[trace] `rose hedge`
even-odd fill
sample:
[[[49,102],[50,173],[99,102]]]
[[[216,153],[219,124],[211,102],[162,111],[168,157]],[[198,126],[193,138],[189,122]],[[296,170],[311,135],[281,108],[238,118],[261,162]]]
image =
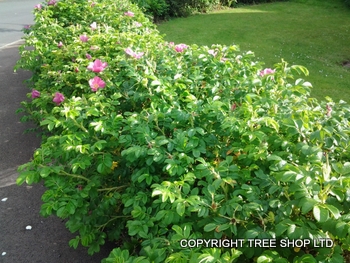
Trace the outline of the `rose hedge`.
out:
[[[44,133],[41,147],[35,151],[32,161],[21,166],[17,182],[31,184],[44,180],[47,190],[42,197],[43,203],[40,213],[44,216],[54,214],[66,221],[67,228],[78,235],[69,244],[75,248],[80,244],[89,247],[89,254],[97,252],[106,239],[115,242],[117,247],[104,262],[343,262],[349,252],[350,156],[350,106],[344,102],[335,103],[329,98],[323,103],[309,97],[311,84],[296,76],[308,72],[303,66],[289,66],[284,60],[272,69],[263,69],[262,63],[255,61],[253,52],[241,53],[236,46],[214,45],[210,47],[165,42],[152,24],[137,7],[124,0],[106,0],[93,2],[70,0],[56,2],[52,1],[35,6],[35,24],[26,30],[25,43],[20,49],[21,57],[16,67],[32,70],[33,76],[29,82],[32,92],[27,95],[32,100],[23,103],[23,110],[28,114],[22,119],[35,121]],[[245,243],[243,247],[181,247],[181,240],[200,239],[308,239],[313,241],[328,237],[334,244],[330,248],[318,246],[254,248]]]

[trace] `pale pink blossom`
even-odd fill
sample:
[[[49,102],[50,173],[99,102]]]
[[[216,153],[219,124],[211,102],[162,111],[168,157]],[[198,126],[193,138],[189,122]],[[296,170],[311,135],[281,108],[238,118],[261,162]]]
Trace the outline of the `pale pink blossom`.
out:
[[[40,92],[34,89],[33,88],[31,95],[33,99],[36,98],[40,97]]]
[[[215,57],[217,54],[217,52],[216,51],[211,49],[212,50],[208,50],[208,53],[213,56]]]
[[[22,28],[29,30],[31,26],[32,25],[26,25]]]
[[[131,56],[133,56],[134,53],[131,48],[126,48],[125,51],[125,53]]]
[[[97,23],[96,22],[92,22],[94,23],[90,24],[90,26],[92,30],[96,30],[97,28]]]
[[[82,35],[80,36],[80,40],[83,42],[87,42],[89,39],[89,37],[84,34],[85,35]]]
[[[100,48],[97,46],[92,46],[91,45],[90,50],[95,51],[93,50],[98,50]]]
[[[90,60],[92,57],[91,55],[87,53],[86,56],[86,58]]]
[[[125,51],[125,53],[137,59],[140,59],[144,54],[144,52],[140,52],[138,53],[134,52],[131,48],[126,48]]]
[[[134,17],[134,13],[130,11],[128,11],[123,14],[130,17]]]
[[[266,75],[272,74],[276,73],[274,72],[276,71],[270,68],[265,68],[265,69],[260,71],[259,75],[262,77]]]
[[[105,83],[102,79],[97,76],[93,77],[95,78],[89,80],[89,84],[93,92],[95,92],[100,88],[104,88],[106,84]]]
[[[54,96],[53,101],[54,102],[58,105],[60,105],[65,99],[64,95],[62,93],[56,92]]]
[[[97,59],[93,62],[90,62],[87,68],[90,70],[94,72],[101,72],[107,67],[107,63],[105,62],[100,61],[102,60]]]
[[[136,21],[134,23],[135,28],[136,27],[141,27],[142,25],[143,24]]]
[[[57,44],[57,45],[60,49],[63,45],[62,41],[61,41]]]
[[[189,47],[185,44],[179,44],[175,46],[175,51],[180,53],[184,51],[184,50],[188,48]]]

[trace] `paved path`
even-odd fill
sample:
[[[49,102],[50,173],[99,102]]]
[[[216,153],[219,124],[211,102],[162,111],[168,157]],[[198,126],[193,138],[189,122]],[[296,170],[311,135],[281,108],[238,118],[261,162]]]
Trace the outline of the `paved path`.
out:
[[[20,102],[27,99],[26,94],[31,91],[22,82],[30,77],[32,73],[20,70],[14,74],[13,67],[19,58],[18,47],[23,34],[21,30],[24,24],[31,24],[33,17],[31,12],[35,4],[40,2],[29,0],[0,0],[0,263],[95,263],[108,256],[109,251],[114,247],[110,244],[102,248],[100,253],[90,257],[85,248],[80,247],[76,250],[69,247],[68,241],[76,236],[65,228],[64,222],[55,217],[43,218],[39,215],[41,203],[41,196],[46,189],[41,184],[16,186],[15,181],[18,175],[16,171],[18,166],[29,161],[33,154],[34,150],[40,146],[40,139],[33,133],[23,133],[28,128],[34,127],[29,123],[20,123],[20,116],[14,112],[20,107]],[[26,230],[26,226],[31,226],[32,230]]]
[[[23,35],[22,29],[26,25],[34,24],[33,23],[34,16],[32,12],[35,5],[41,2],[40,0],[0,0],[0,48],[10,43],[20,40]]]

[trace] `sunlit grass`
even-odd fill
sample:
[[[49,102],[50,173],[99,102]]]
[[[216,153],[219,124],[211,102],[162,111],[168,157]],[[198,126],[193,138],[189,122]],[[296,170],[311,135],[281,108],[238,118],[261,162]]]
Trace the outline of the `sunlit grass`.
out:
[[[345,8],[342,1],[335,0],[329,1],[319,0],[310,5],[312,0],[294,0],[298,2],[281,2],[248,6],[214,12],[207,14],[192,16],[187,18],[175,19],[157,26],[161,33],[166,34],[165,39],[177,43],[208,45],[217,43],[226,45],[235,44],[239,45],[242,51],[252,50],[259,61],[264,61],[266,67],[271,67],[283,59],[290,64],[297,64],[305,66],[309,69],[311,75],[305,78],[313,84],[312,96],[322,99],[326,96],[330,96],[336,101],[342,99],[350,102],[350,67],[342,67],[342,62],[350,60],[350,10]]]

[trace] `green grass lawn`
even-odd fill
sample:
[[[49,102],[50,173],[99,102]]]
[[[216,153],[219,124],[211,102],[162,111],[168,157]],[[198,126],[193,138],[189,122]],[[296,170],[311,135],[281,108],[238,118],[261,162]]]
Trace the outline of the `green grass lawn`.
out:
[[[206,45],[217,44],[237,44],[242,51],[252,50],[259,61],[264,61],[266,67],[271,67],[283,59],[290,64],[296,64],[306,66],[310,72],[310,76],[305,78],[313,84],[312,96],[321,99],[328,95],[335,101],[344,100],[350,103],[350,67],[341,66],[343,61],[350,61],[350,10],[345,8],[342,0],[333,0],[329,1],[321,0],[295,0],[291,2],[281,2],[247,6],[213,12],[208,14],[197,15],[186,18],[175,19],[158,25],[159,31],[165,35],[165,39],[177,43]]]

